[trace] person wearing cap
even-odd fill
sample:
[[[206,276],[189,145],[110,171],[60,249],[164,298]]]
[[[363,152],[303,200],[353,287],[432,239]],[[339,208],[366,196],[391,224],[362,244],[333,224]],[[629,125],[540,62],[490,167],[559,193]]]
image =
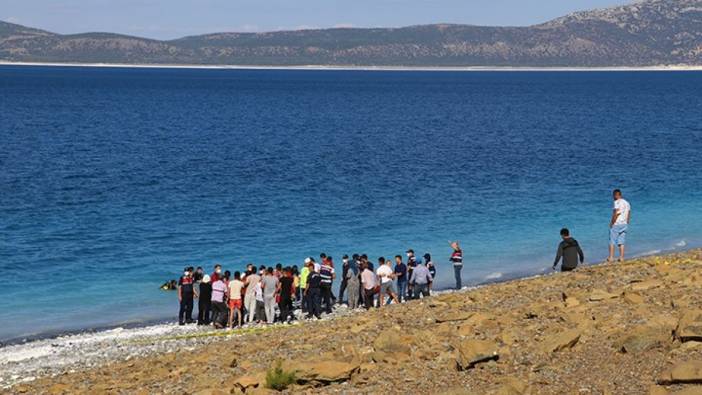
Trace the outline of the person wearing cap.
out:
[[[199,289],[198,312],[198,316],[197,325],[209,325],[210,321],[211,305],[212,289],[212,285],[210,282],[210,275],[204,274],[200,282]]]
[[[461,273],[463,266],[463,256],[462,251],[457,240],[449,243],[453,251],[451,255],[450,260],[453,265],[456,285],[456,289],[460,290],[462,286],[462,282]]]
[[[309,266],[313,259],[309,257],[304,260],[304,264],[300,273],[299,280],[299,284],[301,295],[301,309],[303,313],[307,312],[308,305],[306,293],[305,291],[307,287],[307,282],[309,274],[310,274],[310,270]]]
[[[411,299],[414,297],[414,283],[411,281],[413,272],[417,265],[417,261],[414,250],[409,248],[406,252],[407,258],[407,264],[406,262],[407,270],[407,276],[408,280],[407,289],[408,298]]]
[[[413,271],[410,279],[410,283],[414,284],[413,291],[414,293],[413,298],[419,300],[420,294],[424,297],[428,297],[430,294],[429,289],[429,285],[433,280],[432,276],[426,266],[420,261]]]
[[[191,266],[184,269],[184,275],[179,279],[178,286],[178,297],[180,306],[179,313],[179,324],[182,325],[193,323],[192,315],[194,299],[196,297],[194,285],[193,272],[194,270]]]

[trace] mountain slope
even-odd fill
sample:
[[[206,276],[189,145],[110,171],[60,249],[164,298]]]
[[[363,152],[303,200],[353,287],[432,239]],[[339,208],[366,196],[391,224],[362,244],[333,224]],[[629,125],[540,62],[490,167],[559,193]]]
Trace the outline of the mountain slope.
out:
[[[394,28],[354,29],[350,28],[259,33],[219,33],[187,37],[170,41],[162,41],[105,33],[88,33],[76,35],[60,35],[0,22],[0,59],[12,61],[59,62],[105,62],[122,63],[274,65],[455,66],[643,66],[667,64],[687,64],[702,65],[702,0],[649,0],[619,7],[574,13],[542,24],[526,27],[489,27],[443,24]]]

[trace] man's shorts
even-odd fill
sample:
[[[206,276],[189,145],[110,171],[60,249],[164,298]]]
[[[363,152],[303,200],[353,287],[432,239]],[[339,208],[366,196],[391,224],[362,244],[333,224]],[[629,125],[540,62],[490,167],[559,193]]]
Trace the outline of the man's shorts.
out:
[[[381,284],[381,287],[380,292],[385,295],[389,294],[390,292],[395,293],[396,293],[393,283],[393,281],[388,281],[386,282]]]
[[[610,245],[615,245],[617,246],[624,245],[626,241],[626,235],[628,228],[628,224],[616,224],[611,227],[610,232]]]
[[[230,299],[229,302],[229,308],[232,309],[241,309],[242,305],[242,300],[240,299]]]

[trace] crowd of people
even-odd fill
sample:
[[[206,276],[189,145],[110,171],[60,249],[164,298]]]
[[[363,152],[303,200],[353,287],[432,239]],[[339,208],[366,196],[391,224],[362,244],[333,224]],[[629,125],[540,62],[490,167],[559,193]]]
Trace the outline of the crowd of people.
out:
[[[390,303],[397,303],[429,296],[436,276],[436,266],[429,252],[421,259],[416,257],[413,250],[406,250],[406,262],[400,254],[391,259],[377,258],[377,267],[365,254],[343,255],[340,271],[336,268],[333,258],[322,253],[318,262],[312,257],[306,258],[302,267],[278,264],[274,267],[247,265],[245,272],[222,271],[221,265],[217,264],[210,276],[201,268],[187,267],[177,284],[178,296],[180,302],[179,323],[183,325],[196,322],[200,325],[213,325],[217,328],[240,326],[250,323],[290,322],[296,318],[293,310],[300,308],[306,319],[321,318],[322,314],[331,314],[336,304],[347,304],[349,309],[382,307]],[[624,261],[625,243],[631,216],[631,207],[617,188],[613,193],[614,204],[609,226],[609,251],[608,262],[613,261],[618,248],[620,261]],[[579,244],[571,235],[569,229],[563,228],[560,233],[562,239],[558,247],[553,269],[561,262],[561,271],[571,271],[584,262],[584,254]],[[462,288],[463,253],[457,241],[449,243],[453,250],[449,259],[454,271],[456,289]],[[338,298],[333,292],[333,284],[338,278],[340,282]],[[198,315],[195,321],[192,316],[195,300],[198,300]],[[175,284],[168,281],[162,288],[172,290]]]
[[[390,303],[401,303],[405,301],[429,296],[436,276],[436,266],[428,252],[420,260],[411,249],[406,251],[406,262],[400,254],[391,259],[380,257],[375,265],[366,254],[343,255],[340,269],[336,266],[333,258],[322,253],[318,261],[311,257],[306,258],[302,267],[278,264],[274,267],[247,265],[244,272],[223,270],[218,263],[211,274],[205,274],[202,267],[187,267],[178,281],[177,291],[180,304],[179,323],[183,325],[196,322],[200,325],[213,325],[217,328],[242,326],[248,323],[260,323],[271,324],[275,322],[288,323],[296,319],[294,309],[299,308],[306,319],[321,318],[323,314],[332,314],[335,305],[346,304],[350,309],[382,307]],[[452,252],[450,259],[453,266],[457,289],[461,287],[462,252],[458,242],[451,242]],[[340,281],[338,297],[333,293],[334,281]],[[195,300],[198,306],[197,319],[193,317]]]

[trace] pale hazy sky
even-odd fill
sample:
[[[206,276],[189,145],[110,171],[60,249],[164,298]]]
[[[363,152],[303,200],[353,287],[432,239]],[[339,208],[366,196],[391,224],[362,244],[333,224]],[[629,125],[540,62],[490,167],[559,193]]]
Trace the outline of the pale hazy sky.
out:
[[[0,20],[31,26],[60,33],[73,33],[93,31],[106,31],[164,39],[211,32],[228,31],[260,31],[347,26],[361,27],[400,26],[445,22],[484,25],[527,25],[543,22],[573,11],[630,3],[626,0],[94,0],[0,0]]]

